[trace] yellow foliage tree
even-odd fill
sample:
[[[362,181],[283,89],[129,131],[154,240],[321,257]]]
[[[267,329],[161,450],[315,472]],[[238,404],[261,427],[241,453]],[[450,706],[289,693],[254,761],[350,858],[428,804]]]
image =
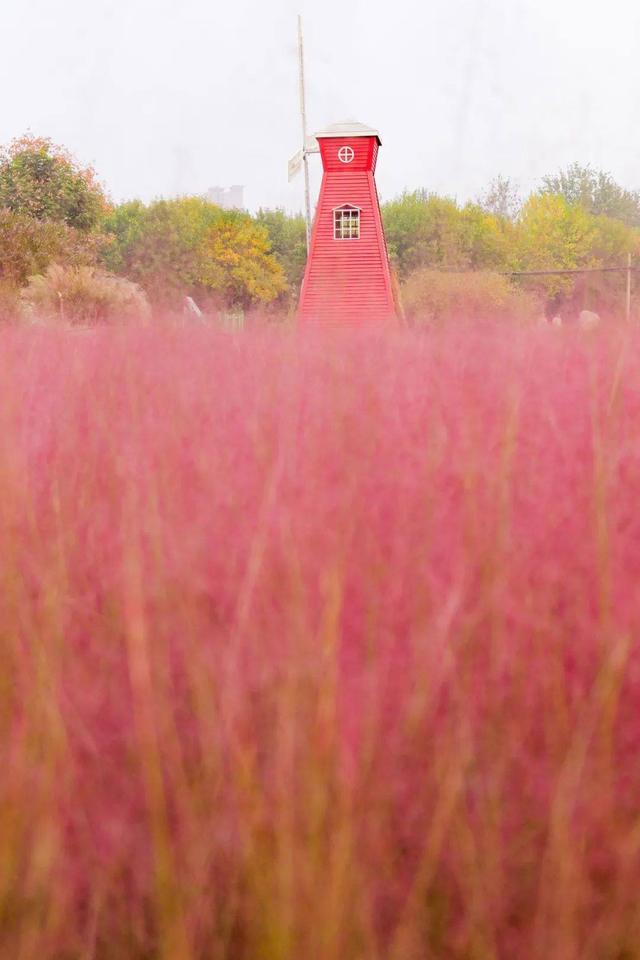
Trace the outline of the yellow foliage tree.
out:
[[[515,269],[538,270],[573,269],[592,266],[595,262],[594,249],[596,230],[593,217],[580,206],[570,204],[561,196],[545,194],[531,196],[524,206],[515,231]],[[556,275],[537,278],[531,282],[533,287],[548,297],[564,293],[572,289],[574,281],[571,276]]]
[[[284,271],[281,265],[270,252],[270,245],[267,231],[248,218],[225,218],[207,229],[198,247],[198,257],[195,281],[207,288],[219,292],[226,302],[247,306],[253,303],[270,303],[288,288]]]

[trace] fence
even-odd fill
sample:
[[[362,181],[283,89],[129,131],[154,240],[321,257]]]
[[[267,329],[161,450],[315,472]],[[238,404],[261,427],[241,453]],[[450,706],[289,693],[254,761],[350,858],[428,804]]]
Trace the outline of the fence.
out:
[[[626,274],[625,317],[626,321],[630,323],[631,317],[632,289],[632,274],[640,271],[640,267],[633,265],[631,255],[629,253],[626,266],[617,266],[543,270],[521,271],[505,271],[500,275],[511,277],[533,277],[571,275],[581,275],[611,273],[621,273]]]

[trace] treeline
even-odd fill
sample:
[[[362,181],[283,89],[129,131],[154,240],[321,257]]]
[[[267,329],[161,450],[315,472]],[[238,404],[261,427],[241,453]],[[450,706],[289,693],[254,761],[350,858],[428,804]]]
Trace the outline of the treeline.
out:
[[[295,305],[306,256],[304,219],[280,210],[260,210],[255,217],[240,211],[226,211],[198,196],[113,205],[94,173],[47,139],[23,137],[0,151],[0,317],[14,314],[18,308],[63,315],[70,322],[100,321],[126,309],[179,311],[189,295],[208,313],[256,307],[282,315]],[[458,301],[463,309],[487,302],[532,312],[583,309],[618,312],[624,296],[624,276],[615,273],[538,276],[511,280],[504,275],[519,271],[588,269],[623,265],[628,255],[640,253],[640,193],[624,190],[608,174],[575,164],[558,175],[545,177],[539,190],[522,201],[509,179],[497,178],[478,201],[464,204],[424,191],[409,192],[382,206],[390,254],[408,312],[438,313],[438,305]]]
[[[419,278],[434,271],[479,271],[502,275],[520,271],[587,270],[604,267],[620,267],[640,251],[640,194],[624,190],[608,175],[576,164],[556,176],[545,177],[539,190],[522,202],[510,181],[498,178],[477,202],[460,205],[453,200],[422,191],[406,194],[382,207],[390,254],[404,286],[406,302],[410,310],[423,287]],[[511,290],[534,296],[546,312],[569,311],[586,308],[619,313],[625,293],[625,274],[588,272],[581,275],[556,275],[521,277],[510,282]]]
[[[45,139],[24,136],[0,152],[0,317],[6,319],[29,310],[61,316],[68,322],[95,322],[108,320],[130,310],[146,313],[153,307],[180,312],[188,295],[208,313],[255,306],[285,309],[294,295],[305,257],[304,222],[275,212],[253,216],[241,211],[226,211],[200,197],[182,197],[145,204],[135,201],[113,206],[92,169],[80,166],[66,151]]]

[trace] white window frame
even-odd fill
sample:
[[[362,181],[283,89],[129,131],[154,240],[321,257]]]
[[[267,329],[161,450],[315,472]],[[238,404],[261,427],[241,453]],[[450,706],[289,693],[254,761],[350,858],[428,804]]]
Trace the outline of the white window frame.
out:
[[[333,233],[334,240],[339,241],[359,240],[361,235],[361,208],[351,204],[343,204],[333,209],[332,213]],[[345,222],[347,226],[347,230],[345,232]],[[347,219],[344,214],[349,214]]]

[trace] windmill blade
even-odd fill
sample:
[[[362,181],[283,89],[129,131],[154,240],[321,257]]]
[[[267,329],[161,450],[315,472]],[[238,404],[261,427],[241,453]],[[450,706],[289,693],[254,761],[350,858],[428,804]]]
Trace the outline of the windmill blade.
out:
[[[300,171],[302,167],[304,156],[304,150],[299,150],[288,162],[288,181],[291,182],[297,175]]]

